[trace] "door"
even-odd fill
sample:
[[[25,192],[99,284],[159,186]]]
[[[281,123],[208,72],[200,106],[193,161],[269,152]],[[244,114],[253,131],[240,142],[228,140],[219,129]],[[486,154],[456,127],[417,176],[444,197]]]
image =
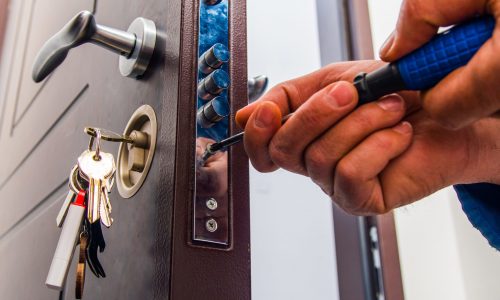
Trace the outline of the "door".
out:
[[[196,98],[198,9],[202,2],[190,0],[153,0],[149,1],[89,0],[10,0],[0,66],[0,199],[0,289],[1,299],[74,299],[77,252],[74,256],[64,290],[60,292],[49,289],[44,284],[60,232],[54,222],[68,190],[68,175],[78,156],[87,147],[89,138],[83,131],[84,126],[93,126],[121,133],[135,110],[145,104],[150,105],[156,113],[158,124],[157,144],[151,168],[143,185],[133,197],[122,200],[115,187],[110,196],[113,207],[114,222],[110,229],[102,228],[107,248],[98,256],[106,272],[106,278],[97,278],[87,271],[84,299],[250,299],[248,191],[247,166],[242,147],[237,147],[229,153],[229,205],[231,241],[227,248],[193,245],[192,236],[195,136],[196,113],[194,107]],[[42,82],[36,84],[31,78],[31,70],[37,53],[44,43],[78,12],[84,10],[92,12],[99,24],[123,30],[137,17],[149,18],[156,24],[157,34],[156,45],[148,68],[140,79],[124,78],[118,70],[118,55],[95,45],[85,44],[72,49],[63,63]],[[246,103],[245,4],[230,2],[229,7],[229,38],[232,57],[228,68],[232,82],[229,93],[235,101],[231,101],[231,114]],[[118,155],[118,143],[103,142],[103,151]]]

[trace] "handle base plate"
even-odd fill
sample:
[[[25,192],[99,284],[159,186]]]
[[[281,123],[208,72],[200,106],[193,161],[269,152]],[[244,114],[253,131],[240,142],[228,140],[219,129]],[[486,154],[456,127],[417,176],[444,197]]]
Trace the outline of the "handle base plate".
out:
[[[135,35],[136,37],[136,43],[134,49],[129,57],[120,56],[119,61],[119,66],[120,72],[123,76],[128,77],[136,78],[144,74],[148,66],[156,44],[156,27],[154,22],[145,18],[139,17],[132,22],[127,31]]]

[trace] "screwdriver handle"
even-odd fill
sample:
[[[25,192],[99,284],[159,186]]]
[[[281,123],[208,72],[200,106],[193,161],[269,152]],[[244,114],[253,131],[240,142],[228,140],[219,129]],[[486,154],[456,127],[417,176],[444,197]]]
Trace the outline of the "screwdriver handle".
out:
[[[458,25],[436,36],[425,45],[398,60],[370,73],[360,73],[354,80],[354,84],[358,92],[359,98],[358,104],[362,105],[376,100],[383,96],[403,90],[424,90],[432,87],[454,70],[467,64],[468,62],[485,42],[491,37],[495,24],[494,18],[490,16],[483,16]]]
[[[442,33],[437,35],[428,43],[396,62],[399,71],[407,90],[424,90],[432,87],[454,70],[467,64],[479,49],[492,35],[495,24],[495,19],[491,16],[484,16],[456,26]]]

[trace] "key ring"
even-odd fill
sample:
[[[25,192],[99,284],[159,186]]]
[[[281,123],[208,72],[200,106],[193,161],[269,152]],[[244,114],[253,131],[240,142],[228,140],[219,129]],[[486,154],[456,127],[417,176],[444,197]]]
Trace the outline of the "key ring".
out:
[[[92,151],[93,145],[94,145],[94,141],[97,139],[95,155],[93,156],[94,160],[98,161],[101,159],[100,152],[100,146],[101,140],[102,138],[100,129],[93,129],[94,131],[93,130],[94,135],[91,135],[88,147],[88,151]]]
[[[101,132],[100,129],[96,129],[96,140],[97,138],[96,149],[95,154],[93,158],[97,161],[101,160],[100,151],[101,136]]]

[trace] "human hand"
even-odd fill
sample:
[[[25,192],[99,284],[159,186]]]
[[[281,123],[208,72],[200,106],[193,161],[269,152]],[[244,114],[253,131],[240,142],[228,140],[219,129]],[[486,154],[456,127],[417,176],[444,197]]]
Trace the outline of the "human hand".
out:
[[[226,194],[228,188],[227,165],[227,161],[228,157],[227,152],[223,151],[216,153],[207,159],[203,166],[197,166],[196,173],[196,181],[197,195],[202,196],[220,197]],[[207,145],[215,143],[215,141],[208,138],[200,137],[196,139],[196,157],[200,158],[205,151]]]
[[[457,24],[479,15],[490,14],[494,16],[497,21],[496,28],[491,39],[485,43],[467,65],[452,72],[434,87],[422,93],[422,105],[433,119],[448,128],[455,129],[463,127],[479,119],[489,116],[500,117],[500,86],[497,81],[497,77],[500,72],[500,59],[497,54],[500,50],[500,0],[405,0],[402,5],[396,29],[386,41],[380,52],[380,56],[384,61],[391,62],[396,60],[425,44],[436,34],[439,28]]]
[[[381,62],[351,62],[331,65],[311,74],[281,84],[271,90],[258,101],[240,110],[236,116],[237,123],[245,129],[245,148],[254,167],[260,172],[270,172],[280,167],[309,177],[343,209],[353,214],[365,214],[384,213],[396,207],[410,203],[451,184],[474,182],[500,182],[500,156],[497,135],[500,129],[500,119],[484,120],[456,131],[449,130],[440,126],[418,107],[420,93],[408,92],[389,96],[376,102],[367,104],[356,109],[357,95],[355,88],[349,82],[359,71],[369,71],[381,66]],[[282,127],[280,121],[282,115],[295,112]]]

